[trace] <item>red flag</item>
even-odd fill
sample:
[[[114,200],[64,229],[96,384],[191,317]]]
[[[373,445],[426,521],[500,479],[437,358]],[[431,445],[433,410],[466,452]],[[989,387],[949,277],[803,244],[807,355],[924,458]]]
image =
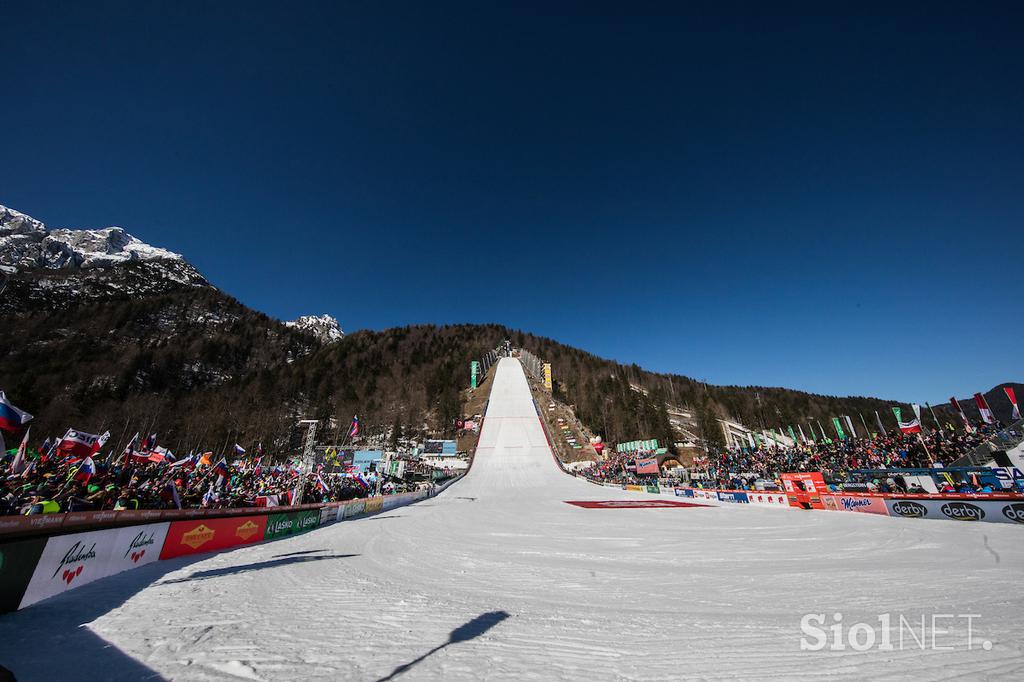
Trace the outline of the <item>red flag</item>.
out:
[[[949,401],[959,415],[964,425],[967,432],[973,432],[974,430],[963,409],[958,401],[955,397],[951,397]]]
[[[985,423],[990,424],[994,423],[995,421],[993,414],[984,397],[981,393],[975,393],[974,398],[982,419]]]
[[[90,434],[74,430],[70,428],[58,445],[57,451],[60,455],[74,459],[82,459],[97,453],[109,437],[109,432],[99,435]]]
[[[1012,406],[1012,419],[1015,421],[1021,419],[1021,414],[1015,395],[1014,389],[1011,387],[1004,387],[1004,391],[1008,398]]]

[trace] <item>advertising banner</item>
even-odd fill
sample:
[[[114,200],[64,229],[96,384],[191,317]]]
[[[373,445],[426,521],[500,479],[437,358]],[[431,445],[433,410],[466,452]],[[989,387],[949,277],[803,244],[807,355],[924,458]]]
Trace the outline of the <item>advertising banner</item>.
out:
[[[687,488],[675,488],[674,490],[676,497],[685,497],[694,498],[694,490]]]
[[[750,503],[746,492],[736,491],[718,491],[718,499],[723,502],[732,503]]]
[[[49,537],[19,607],[24,607],[68,590],[73,589],[134,566],[131,556],[132,552],[139,558],[139,552],[156,543],[156,535],[161,535],[161,542],[169,524],[152,524],[148,526],[104,530]],[[148,559],[153,560],[158,551],[151,547]],[[137,536],[139,548],[132,551],[131,545]],[[128,555],[125,561],[125,549]]]
[[[693,489],[693,498],[698,499],[715,502],[719,502],[717,491],[713,490]]]
[[[136,526],[124,527],[116,530],[117,534],[109,559],[108,570],[108,575],[112,575],[157,561],[164,543],[170,526],[170,522],[165,522]]]
[[[657,458],[644,458],[636,460],[636,470],[638,474],[652,474],[656,475],[659,474],[659,468]]]
[[[267,517],[263,538],[269,540],[305,532],[317,527],[320,522],[320,510],[308,510],[307,511],[293,512],[281,514],[272,514]]]
[[[7,542],[0,545],[0,614],[17,610],[28,586],[46,543],[45,537],[36,539]]]
[[[764,505],[775,505],[788,507],[788,501],[785,494],[780,492],[748,491],[747,494],[748,500],[751,504]]]
[[[364,505],[364,513],[369,514],[380,512],[383,508],[383,498],[379,497],[365,498]]]
[[[117,531],[113,530],[97,531],[59,536],[53,536],[49,538],[19,607],[23,608],[31,604],[106,576],[106,569]]]
[[[242,517],[219,518],[171,522],[160,558],[165,559],[186,555],[214,551],[262,541],[266,530],[268,516],[246,516]]]
[[[834,494],[821,495],[825,509],[835,511],[847,511],[878,514],[888,516],[889,512],[884,499],[877,497]]]
[[[413,500],[412,494],[408,493],[401,493],[403,494],[390,495],[383,498],[382,510],[387,510],[403,506],[410,504]]]
[[[886,499],[885,504],[891,517],[915,518],[977,522],[1015,523],[1024,524],[1024,503],[1007,500],[957,499]]]
[[[320,512],[319,525],[326,525],[334,522],[340,520],[340,516],[339,511],[342,507],[331,507],[323,508]]]
[[[343,518],[349,518],[360,515],[364,512],[365,504],[365,500],[361,499],[357,499],[349,502],[343,507],[344,509]]]

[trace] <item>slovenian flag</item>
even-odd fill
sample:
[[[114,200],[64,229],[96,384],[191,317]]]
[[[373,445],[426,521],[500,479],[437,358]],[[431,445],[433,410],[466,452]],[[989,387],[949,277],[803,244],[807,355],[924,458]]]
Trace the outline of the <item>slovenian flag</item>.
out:
[[[214,467],[214,471],[217,475],[226,479],[229,474],[228,466],[226,460],[226,458],[222,458]]]
[[[8,431],[14,431],[19,429],[28,422],[33,419],[33,416],[11,404],[3,391],[0,391],[0,429]]]
[[[354,416],[352,422],[349,433],[349,437],[355,437],[359,435],[360,429],[360,425],[358,416]]]
[[[234,449],[237,455],[245,455],[246,453],[245,449],[240,446],[237,442],[234,446]]]
[[[87,456],[72,470],[74,479],[78,481],[87,482],[96,472],[96,466],[91,456]]]
[[[330,494],[330,489],[318,473],[316,480],[316,487],[320,492],[326,496]]]

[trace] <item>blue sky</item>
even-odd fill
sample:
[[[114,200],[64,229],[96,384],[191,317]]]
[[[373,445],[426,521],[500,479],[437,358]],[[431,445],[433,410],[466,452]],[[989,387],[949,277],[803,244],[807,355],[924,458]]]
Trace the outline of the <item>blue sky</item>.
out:
[[[1021,377],[1024,150],[1024,45],[1020,4],[762,3],[563,3],[318,3],[152,6],[147,3],[10,3],[0,10],[9,37],[0,67],[4,161],[0,166],[0,201],[56,226],[122,225],[142,239],[183,253],[220,288],[280,319],[328,311],[348,330],[419,323],[498,322],[558,339],[607,357],[720,383],[779,385],[832,394],[858,394],[936,402]]]

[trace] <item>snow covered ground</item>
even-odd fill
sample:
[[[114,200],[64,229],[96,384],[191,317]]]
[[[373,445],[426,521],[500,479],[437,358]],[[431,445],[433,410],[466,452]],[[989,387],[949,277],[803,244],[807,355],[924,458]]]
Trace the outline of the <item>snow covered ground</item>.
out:
[[[607,680],[736,679],[1024,679],[1024,530],[1014,526],[896,519],[865,514],[805,512],[749,506],[660,509],[586,509],[564,503],[568,500],[672,499],[598,487],[562,474],[553,462],[518,361],[504,358],[498,368],[475,464],[467,477],[436,498],[361,520],[349,521],[296,537],[201,558],[160,562],[87,586],[0,619],[0,660],[22,680],[84,679],[385,679]],[[881,635],[878,614],[904,615],[920,637],[922,614],[928,631],[923,652],[906,627],[902,651],[894,628],[891,650],[801,651],[801,616],[822,613],[828,627],[838,611],[846,624],[867,622]],[[967,650],[966,618],[939,618],[935,645],[955,647],[950,652],[931,649],[931,615],[972,614],[972,650]]]

